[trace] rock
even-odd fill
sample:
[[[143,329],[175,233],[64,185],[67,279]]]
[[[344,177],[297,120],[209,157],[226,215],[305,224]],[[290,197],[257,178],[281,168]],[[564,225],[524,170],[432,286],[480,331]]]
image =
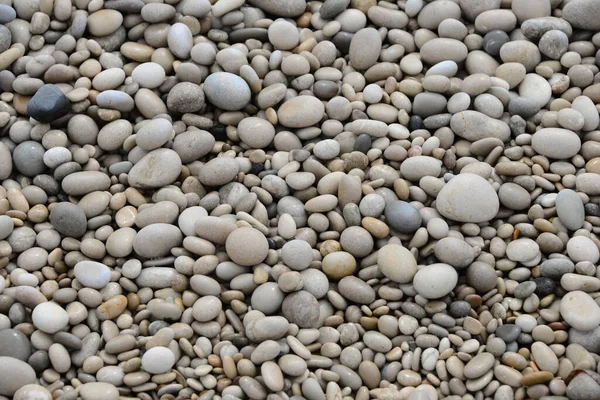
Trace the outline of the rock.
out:
[[[413,284],[415,291],[420,295],[428,299],[437,299],[445,296],[451,292],[457,284],[458,276],[456,270],[449,265],[441,263],[426,265],[419,270],[414,277]]]
[[[388,244],[379,249],[377,256],[377,264],[382,274],[394,282],[403,283],[410,283],[417,272],[417,263],[412,253],[404,247],[398,244]]]
[[[453,220],[461,222],[472,222],[476,223],[489,221],[495,217],[499,209],[499,200],[495,191],[488,181],[478,175],[467,173],[463,173],[452,178],[442,189],[439,193],[436,200],[436,209],[444,216]]]
[[[454,39],[444,38],[436,38],[426,42],[421,48],[420,53],[423,61],[431,65],[444,61],[452,61],[459,63],[465,60],[468,54],[468,50],[464,43]]]
[[[421,226],[422,218],[418,210],[416,209],[410,204],[406,202],[398,200],[391,203],[386,206],[385,211],[386,221],[390,227],[402,233],[410,233],[416,231]]]
[[[434,252],[439,261],[450,265],[458,269],[467,267],[472,263],[477,253],[473,247],[463,240],[453,237],[444,237],[435,244]]]
[[[62,330],[69,324],[69,315],[64,309],[54,302],[45,302],[38,305],[33,309],[32,318],[33,323],[36,328],[46,333],[53,334]]]
[[[243,266],[251,266],[259,264],[268,256],[269,245],[264,235],[256,229],[249,227],[242,227],[234,230],[227,238],[225,245],[227,253],[233,262]]]
[[[585,211],[583,202],[580,196],[575,191],[568,189],[563,189],[558,194],[556,198],[556,212],[562,224],[570,230],[574,231],[581,228],[585,221]]]
[[[102,289],[110,281],[111,275],[111,270],[105,265],[98,262],[84,260],[77,263],[74,268],[74,273],[76,278],[83,286],[95,289]]]
[[[45,149],[40,143],[33,141],[25,141],[21,143],[13,150],[12,159],[15,168],[22,174],[29,177],[33,177],[44,172],[47,168],[43,160]]]
[[[110,187],[111,183],[110,177],[106,174],[100,171],[83,171],[69,174],[63,180],[61,184],[62,189],[68,194],[74,196],[82,196],[95,191],[102,191],[106,190]]]
[[[200,87],[200,86],[190,82],[180,82],[170,90],[167,99],[167,106],[169,110],[180,113],[193,113],[198,111],[204,106],[204,93]]]
[[[364,28],[355,33],[350,44],[349,54],[351,65],[358,70],[365,70],[369,68],[377,62],[381,49],[381,35],[375,28]]]
[[[496,288],[498,278],[494,268],[488,264],[478,261],[476,261],[469,265],[466,272],[467,283],[480,293],[486,293]]]
[[[26,363],[16,358],[10,357],[0,356],[0,375],[3,379],[0,379],[0,395],[11,397],[21,388],[26,385],[36,383],[36,374],[33,368]]]
[[[165,256],[175,247],[180,246],[183,240],[183,236],[179,228],[173,225],[162,223],[155,223],[142,228],[135,237],[133,243],[133,248],[136,253],[142,257],[147,258],[153,258]]]
[[[79,388],[79,394],[83,400],[119,400],[119,392],[115,386],[109,383],[103,382],[91,382],[83,384]]]
[[[21,331],[14,329],[5,329],[0,331],[0,357],[12,357],[26,362],[31,354],[31,345],[29,339]]]
[[[477,111],[467,110],[453,115],[450,122],[450,126],[457,135],[473,142],[483,139],[490,138],[496,138],[504,142],[508,140],[511,134],[509,126],[504,122],[490,117]]]
[[[175,151],[168,149],[161,148],[161,149],[154,150],[147,154],[135,164],[128,174],[129,184],[134,187],[143,189],[154,188],[159,188],[170,184],[176,181],[181,171],[181,159]]]
[[[16,391],[14,395],[13,400],[52,400],[52,394],[44,387],[40,385],[36,384],[27,384]]]
[[[248,2],[252,5],[259,8],[264,11],[270,14],[280,17],[294,17],[298,16],[304,12],[306,7],[306,0],[292,0],[284,2],[283,3],[277,0],[249,0]]]
[[[250,301],[253,309],[261,312],[267,315],[272,315],[278,312],[286,295],[282,292],[277,283],[273,282],[265,282],[256,288],[253,292]],[[216,294],[220,294],[220,291]]]
[[[567,253],[572,261],[576,263],[582,261],[588,261],[594,264],[597,263],[600,258],[600,251],[598,247],[594,241],[587,237],[583,236],[574,236],[568,240],[566,247]]]
[[[313,328],[318,327],[318,323],[320,315],[320,310],[318,301],[312,294],[303,290],[291,294],[286,297],[282,304],[282,312],[285,318],[291,323],[295,323],[301,328]]]
[[[571,26],[568,22],[561,18],[553,17],[539,17],[537,18],[529,19],[521,24],[522,33],[528,38],[534,41],[538,40],[547,32],[554,30],[563,31],[567,36],[571,36],[573,31]]]
[[[574,0],[567,3],[562,10],[562,18],[569,22],[573,27],[588,30],[596,31],[600,29],[600,3],[594,0]]]
[[[505,324],[496,328],[495,335],[507,343],[514,342],[519,336],[521,332],[521,327],[517,325],[513,324]]]
[[[546,79],[537,74],[531,73],[532,74],[527,74],[519,86],[519,95],[532,101],[537,107],[542,108],[549,102],[552,96],[552,90],[550,85]]]
[[[327,19],[333,19],[342,12],[347,9],[350,4],[350,0],[326,0],[320,8],[319,12],[322,18]]]
[[[600,400],[600,375],[594,371],[588,370],[577,370],[577,372],[570,381],[567,387],[566,396],[571,400]]]
[[[84,235],[87,229],[87,219],[83,210],[77,205],[67,202],[62,202],[55,204],[50,213],[50,221],[52,224],[54,229],[65,236],[79,238]]]
[[[59,88],[52,84],[46,84],[39,89],[31,99],[27,105],[27,112],[29,116],[43,123],[48,123],[61,118],[69,113],[71,107],[69,101]]]
[[[275,135],[275,128],[270,122],[264,119],[255,117],[244,118],[238,125],[237,128],[238,135],[242,141],[252,148],[259,149],[267,147],[272,142]]]
[[[151,348],[144,353],[141,360],[142,368],[147,372],[153,374],[162,374],[170,371],[175,363],[175,357],[173,353],[168,347],[157,346]]]
[[[277,114],[280,124],[290,128],[301,128],[308,127],[317,123],[322,119],[324,111],[325,110],[322,102],[315,97],[302,95],[290,99],[283,103],[278,109]]]
[[[234,74],[226,72],[217,72],[209,75],[204,82],[204,92],[208,101],[215,106],[224,110],[234,111],[242,109],[250,102],[251,92],[247,83],[240,77]]]
[[[375,292],[372,287],[360,279],[354,276],[349,276],[342,278],[338,284],[339,293],[347,299],[358,304],[371,304],[375,299]]]
[[[322,270],[329,278],[339,280],[354,273],[357,265],[356,260],[350,253],[343,251],[338,251],[327,254],[322,261]]]
[[[13,160],[12,155],[10,150],[4,143],[0,143],[0,179],[2,180],[6,179],[11,175],[13,168]]]
[[[600,324],[600,307],[587,293],[580,291],[573,291],[564,295],[560,303],[560,312],[564,320],[575,329],[582,331],[589,331],[597,328]]]

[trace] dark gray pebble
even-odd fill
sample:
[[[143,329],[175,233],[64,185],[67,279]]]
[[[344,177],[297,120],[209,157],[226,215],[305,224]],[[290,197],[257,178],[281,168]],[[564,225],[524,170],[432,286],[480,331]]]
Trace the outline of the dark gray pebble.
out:
[[[60,118],[68,114],[70,110],[70,104],[67,98],[58,87],[52,84],[46,84],[39,89],[29,102],[27,106],[27,111],[29,116],[40,122],[48,123]]]

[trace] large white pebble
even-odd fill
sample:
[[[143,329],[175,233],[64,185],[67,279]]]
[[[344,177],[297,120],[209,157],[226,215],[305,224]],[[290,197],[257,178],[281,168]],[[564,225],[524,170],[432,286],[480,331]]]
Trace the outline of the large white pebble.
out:
[[[168,347],[157,346],[146,351],[142,357],[142,368],[147,372],[153,374],[160,374],[168,372],[173,366],[175,362],[175,357],[172,351]]]
[[[77,263],[74,268],[74,273],[76,278],[83,286],[95,289],[102,289],[110,281],[111,273],[110,269],[105,265],[98,262],[84,260]]]
[[[69,324],[69,315],[64,309],[54,302],[43,302],[35,307],[32,313],[32,320],[35,327],[46,333],[53,334],[62,330]]]
[[[449,265],[441,263],[436,263],[421,268],[416,274],[413,281],[413,286],[418,294],[428,299],[435,299],[440,298],[450,293],[456,285],[458,280],[458,275],[455,269]]]
[[[453,220],[461,222],[470,222],[477,223],[489,221],[495,217],[499,210],[499,199],[497,193],[489,182],[481,176],[469,173],[464,173],[456,176],[446,183],[439,193],[436,200],[436,209],[444,216]]]
[[[152,62],[146,62],[135,67],[131,74],[133,81],[138,83],[142,88],[154,89],[161,85],[165,79],[166,75],[164,68],[160,64]]]
[[[600,257],[600,252],[597,245],[593,241],[587,237],[583,236],[575,236],[570,239],[567,243],[567,252],[572,261],[575,263],[582,261],[588,261],[595,264],[599,261]]]
[[[566,129],[558,128],[543,128],[536,132],[532,138],[532,147],[538,154],[555,159],[567,159],[572,157],[578,153],[581,148],[581,138],[574,132]]]
[[[573,291],[568,293],[561,299],[560,306],[560,312],[564,320],[575,329],[582,331],[589,331],[597,328],[600,324],[600,308],[593,298],[583,291]]]

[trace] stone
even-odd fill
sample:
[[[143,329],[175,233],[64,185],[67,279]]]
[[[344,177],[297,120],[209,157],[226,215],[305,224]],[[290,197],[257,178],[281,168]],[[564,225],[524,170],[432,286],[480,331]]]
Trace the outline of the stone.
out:
[[[153,374],[162,374],[170,371],[175,363],[175,357],[173,353],[168,347],[157,346],[151,348],[144,353],[141,360],[142,368],[147,372]]]
[[[277,0],[249,0],[250,4],[270,14],[281,17],[294,17],[298,16],[304,12],[306,7],[306,0],[292,0],[282,3]]]
[[[574,27],[581,29],[596,31],[600,29],[600,4],[593,0],[573,0],[565,5],[562,10],[562,17]]]
[[[111,384],[104,382],[91,382],[83,384],[79,388],[79,394],[83,400],[119,400],[119,392],[115,386]]]
[[[0,395],[11,397],[21,388],[27,385],[36,383],[36,374],[33,368],[25,362],[13,357],[0,356],[0,376],[3,376],[0,380]]]
[[[110,281],[111,273],[110,269],[104,264],[97,262],[84,260],[77,263],[74,268],[74,274],[78,281],[85,287],[89,287],[95,289],[101,289]]]
[[[45,302],[39,304],[33,309],[32,316],[32,320],[35,327],[44,332],[51,334],[57,333],[65,328],[69,323],[69,315],[64,309],[54,302]]]
[[[134,187],[143,189],[154,188],[159,188],[170,184],[176,181],[181,171],[181,160],[178,154],[174,150],[162,148],[154,150],[147,154],[135,164],[128,174],[129,184]]]
[[[57,86],[52,84],[46,84],[39,89],[27,104],[27,113],[33,118],[42,123],[48,123],[61,118],[69,113],[70,109],[70,104],[67,98]]]
[[[575,329],[582,331],[589,331],[597,328],[600,324],[600,307],[587,293],[580,291],[571,291],[563,296],[560,303],[560,312],[564,320]]]
[[[43,160],[45,149],[40,143],[33,141],[24,141],[17,146],[13,151],[12,158],[15,168],[22,174],[29,177],[33,177],[44,172],[47,168]]]
[[[79,238],[84,235],[87,229],[87,219],[83,210],[75,204],[67,202],[61,202],[56,204],[55,204],[50,213],[50,221],[52,224],[54,229],[63,235],[69,237]]]
[[[353,302],[360,304],[371,304],[375,299],[375,291],[366,283],[360,279],[354,276],[347,276],[342,278],[338,284],[338,289],[341,295]]]
[[[30,341],[21,331],[14,329],[4,329],[0,331],[0,357],[11,357],[27,362],[28,359],[32,352]]]
[[[267,256],[269,245],[264,235],[256,229],[249,227],[242,227],[234,230],[227,238],[225,245],[227,253],[233,262],[243,266],[252,266],[261,263]]]
[[[284,300],[282,304],[282,312],[285,318],[292,323],[296,324],[302,328],[317,328],[320,315],[320,310],[318,301],[312,294],[303,290],[288,295]]]
[[[176,226],[163,223],[154,223],[143,228],[138,232],[133,241],[133,250],[142,257],[147,258],[152,258],[161,257],[167,255],[173,248],[181,245],[183,240],[182,232]]]
[[[204,93],[200,86],[190,82],[180,82],[170,90],[167,99],[167,106],[169,110],[180,113],[193,113],[199,111],[204,105]]]
[[[234,111],[242,109],[250,102],[251,92],[247,83],[240,77],[234,74],[227,72],[216,72],[208,76],[204,83],[204,92],[208,101],[215,106],[224,110]]]
[[[570,189],[563,189],[558,194],[556,198],[556,212],[562,224],[570,230],[574,231],[581,228],[585,221],[585,214],[584,205],[582,199],[576,192]]]
[[[280,124],[290,128],[303,128],[308,127],[317,123],[322,119],[324,111],[323,103],[318,99],[314,97],[301,95],[290,99],[283,103],[278,109],[277,114]]]
[[[377,30],[373,28],[364,28],[355,33],[350,44],[349,54],[351,65],[358,70],[366,70],[376,63],[381,50],[381,36]]]
[[[498,196],[492,186],[483,178],[478,175],[468,173],[464,173],[456,176],[446,183],[438,195],[435,204],[436,209],[444,216],[453,220],[460,222],[472,222],[476,223],[489,221],[495,217],[499,209],[499,201]]]
[[[410,203],[398,200],[388,204],[385,209],[385,213],[386,221],[391,228],[402,233],[411,233],[417,230],[421,226],[422,218],[418,210],[413,207]]]
[[[418,270],[413,280],[413,285],[416,292],[420,295],[428,299],[437,299],[445,296],[451,292],[456,286],[458,279],[458,275],[455,269],[449,265],[442,263],[435,263],[423,267]]]
[[[417,272],[417,263],[412,253],[404,247],[398,244],[388,244],[379,249],[377,256],[377,264],[382,274],[394,282],[403,283],[407,283],[411,282]]]

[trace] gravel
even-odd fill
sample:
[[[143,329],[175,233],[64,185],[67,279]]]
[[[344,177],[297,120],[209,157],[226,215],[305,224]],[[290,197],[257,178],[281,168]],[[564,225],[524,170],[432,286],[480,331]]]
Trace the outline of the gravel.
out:
[[[185,0],[170,2],[115,1],[91,2],[13,0],[0,5],[0,396],[18,400],[221,399],[600,399],[599,358],[600,228],[600,5],[597,0],[451,0],[393,2],[378,0]]]

